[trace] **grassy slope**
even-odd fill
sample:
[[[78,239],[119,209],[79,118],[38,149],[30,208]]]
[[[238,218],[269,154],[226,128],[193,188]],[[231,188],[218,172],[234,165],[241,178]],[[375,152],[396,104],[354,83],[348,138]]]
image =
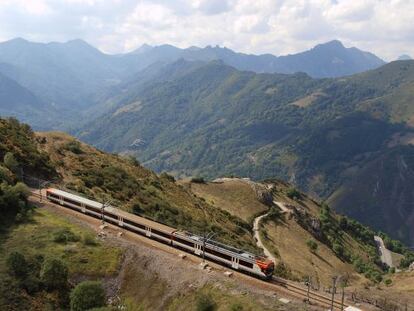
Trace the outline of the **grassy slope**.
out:
[[[250,185],[245,182],[235,179],[234,180],[230,180],[223,183],[204,183],[206,184],[189,183],[191,191],[200,197],[204,198],[209,203],[228,212],[241,218],[246,221],[251,221],[254,216],[268,210],[268,207],[262,203],[258,201],[256,196]]]
[[[178,228],[189,230],[194,232],[213,231],[219,232],[218,239],[246,249],[255,250],[253,239],[249,231],[249,225],[239,218],[230,215],[198,198],[178,184],[166,178],[159,177],[154,173],[119,156],[102,152],[85,144],[79,145],[80,151],[75,152],[68,150],[68,143],[75,141],[71,136],[61,133],[41,133],[37,135],[46,141],[40,145],[42,150],[46,151],[49,155],[58,172],[62,175],[64,185],[68,188],[95,198],[102,201],[111,197],[115,200],[113,204],[130,211],[138,211],[138,213]]]
[[[7,285],[10,278],[7,273],[5,262],[7,255],[14,251],[19,251],[28,258],[40,255],[62,259],[68,266],[70,278],[84,277],[91,278],[101,278],[114,275],[117,271],[119,266],[121,255],[121,249],[113,247],[100,243],[94,246],[88,246],[82,243],[82,239],[77,242],[71,242],[67,244],[60,244],[53,241],[55,232],[60,229],[65,228],[69,229],[80,237],[86,234],[94,234],[90,230],[77,226],[64,219],[44,210],[35,210],[32,220],[26,223],[12,227],[8,232],[0,235],[0,280],[0,309],[5,310],[12,308],[9,304],[11,300],[2,300],[16,294],[25,306],[39,310],[46,308],[49,294],[42,292],[33,297],[25,294],[17,289],[16,293],[9,293],[15,289]]]
[[[292,278],[301,279],[307,275],[312,275],[314,279],[326,286],[331,282],[331,276],[337,274],[350,274],[352,278],[351,280],[354,284],[365,281],[365,278],[356,273],[352,265],[345,263],[335,255],[331,249],[322,243],[318,242],[318,251],[313,255],[306,244],[307,239],[314,239],[311,234],[300,226],[294,219],[286,216],[282,216],[279,221],[267,221],[262,228],[262,236],[267,247],[282,261],[287,264],[292,271]],[[200,196],[205,198],[208,201],[214,201],[217,206],[246,219],[252,219],[258,212],[266,210],[264,205],[257,201],[254,192],[250,186],[241,181],[232,180],[224,183],[191,184],[191,189]],[[290,186],[287,183],[275,182],[276,190],[273,197],[275,201],[279,201],[294,205],[299,204],[287,197],[286,192]],[[355,254],[359,254],[363,258],[367,258],[368,256],[360,244],[345,233],[344,235],[345,247],[353,250]],[[305,208],[310,215],[315,216],[319,215],[319,206],[308,197],[304,197],[300,205]],[[228,195],[226,191],[231,191]]]

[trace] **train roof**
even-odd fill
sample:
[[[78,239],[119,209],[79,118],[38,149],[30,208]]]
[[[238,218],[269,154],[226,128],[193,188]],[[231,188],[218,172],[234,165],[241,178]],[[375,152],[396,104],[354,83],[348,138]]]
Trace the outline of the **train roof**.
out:
[[[105,206],[105,211],[112,213],[116,215],[121,216],[130,220],[152,228],[161,230],[165,232],[171,233],[177,230],[168,226],[148,219],[128,212],[117,208],[113,206]],[[87,205],[100,209],[102,208],[103,204],[80,196],[72,194],[68,192],[52,188],[50,188],[47,190],[56,194]]]
[[[170,234],[175,231],[177,230],[175,229],[163,224],[158,222],[153,221],[149,219],[136,215],[120,209],[116,208],[112,206],[107,206],[109,207],[105,207],[105,210],[114,214],[121,216],[130,220],[133,221],[137,222],[145,226],[164,231],[165,232]]]
[[[60,190],[54,188],[50,188],[47,190],[58,195],[60,195],[80,203],[83,203],[91,206],[97,208],[101,209],[103,204],[77,195],[72,194],[68,192]]]

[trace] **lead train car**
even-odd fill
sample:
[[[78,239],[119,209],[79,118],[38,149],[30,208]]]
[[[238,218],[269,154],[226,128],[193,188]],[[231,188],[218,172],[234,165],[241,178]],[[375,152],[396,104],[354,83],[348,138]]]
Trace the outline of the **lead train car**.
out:
[[[165,243],[202,257],[203,249],[203,237],[191,234],[187,232],[181,232],[167,226],[135,215],[115,208],[111,206],[105,206],[101,203],[94,201],[57,189],[49,188],[46,192],[47,199],[52,202],[85,214],[98,219],[103,219],[107,222],[130,231]],[[267,279],[271,278],[274,268],[273,262],[238,249],[215,241],[210,240],[205,243],[205,257],[230,267],[236,270],[240,270],[259,277]]]

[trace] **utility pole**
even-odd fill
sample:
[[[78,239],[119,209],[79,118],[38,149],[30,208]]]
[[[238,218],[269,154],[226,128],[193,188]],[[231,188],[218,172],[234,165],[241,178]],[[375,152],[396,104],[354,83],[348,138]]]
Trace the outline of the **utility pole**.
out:
[[[49,180],[51,181],[43,181],[42,183],[40,179],[38,179],[39,195],[40,199],[39,200],[40,204],[42,201],[42,189],[46,187],[47,185],[52,183],[53,181]]]
[[[206,235],[206,233],[204,233],[203,238],[203,245],[202,260],[203,264],[205,261],[205,251],[206,243],[216,235],[218,233],[211,232]]]
[[[333,276],[332,279],[332,291],[331,306],[330,310],[333,311],[334,309],[334,300],[336,289],[336,281],[338,277],[337,276]]]
[[[307,302],[310,303],[310,292],[311,280],[311,276],[308,276],[307,280],[305,284],[307,285]]]
[[[102,204],[101,210],[101,214],[102,224],[105,224],[104,212],[104,208],[107,207],[111,206],[109,205],[112,204],[112,200],[110,200],[106,201],[106,202]]]

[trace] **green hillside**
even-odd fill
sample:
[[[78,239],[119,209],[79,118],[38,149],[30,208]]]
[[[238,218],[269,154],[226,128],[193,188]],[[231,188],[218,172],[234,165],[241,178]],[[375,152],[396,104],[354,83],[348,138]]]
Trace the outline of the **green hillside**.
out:
[[[178,176],[202,175],[206,177],[213,177],[231,174],[259,179],[277,177],[294,182],[302,189],[321,198],[327,198],[341,186],[352,187],[348,180],[361,168],[398,147],[412,142],[412,98],[414,94],[414,61],[393,62],[375,70],[344,78],[334,79],[313,79],[304,74],[286,75],[240,72],[219,62],[214,62],[188,70],[189,65],[181,61],[183,73],[172,80],[148,82],[144,88],[125,93],[113,99],[112,110],[77,132],[80,138],[105,150],[135,155],[147,166],[157,171],[168,171]],[[383,220],[370,223],[407,242],[414,241],[412,234],[405,228],[402,234],[383,226],[387,213],[380,213],[377,217]],[[353,209],[365,209],[350,197],[346,208],[334,202],[333,206],[354,216],[363,223],[367,216],[354,214]],[[391,206],[382,201],[380,210],[394,211],[402,208],[397,197],[390,197],[397,204]],[[373,192],[361,187],[355,189],[361,197],[369,198]],[[413,207],[405,207],[407,215],[412,215]]]

